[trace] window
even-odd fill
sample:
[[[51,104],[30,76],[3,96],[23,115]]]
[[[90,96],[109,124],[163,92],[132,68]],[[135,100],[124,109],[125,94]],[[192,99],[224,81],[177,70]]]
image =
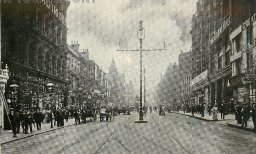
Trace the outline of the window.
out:
[[[230,51],[227,51],[225,54],[225,66],[229,65],[230,63]]]
[[[253,39],[253,35],[252,37],[253,31],[253,27],[252,26],[248,26],[246,29],[246,40],[247,44],[252,44],[253,40],[252,42]]]
[[[234,48],[235,46],[235,51],[238,52],[240,51],[241,47],[241,35],[243,34],[238,34],[240,35],[236,36],[235,41],[235,45]]]
[[[236,71],[235,75],[241,74],[241,58],[239,58],[235,63]]]
[[[221,55],[218,59],[218,69],[221,69],[222,67],[222,57]]]

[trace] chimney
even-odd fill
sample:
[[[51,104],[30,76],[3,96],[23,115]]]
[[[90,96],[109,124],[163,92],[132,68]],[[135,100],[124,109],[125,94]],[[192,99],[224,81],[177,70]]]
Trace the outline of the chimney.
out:
[[[72,41],[71,43],[71,47],[77,52],[79,52],[79,48],[80,44],[78,44],[78,41]]]
[[[83,49],[83,52],[82,50],[81,54],[85,59],[89,59],[89,53],[88,49]]]

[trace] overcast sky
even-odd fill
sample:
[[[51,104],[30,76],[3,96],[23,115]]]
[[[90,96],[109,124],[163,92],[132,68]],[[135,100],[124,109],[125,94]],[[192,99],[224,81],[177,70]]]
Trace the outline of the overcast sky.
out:
[[[195,0],[96,0],[92,4],[92,0],[88,3],[82,3],[82,0],[71,0],[71,4],[68,11],[67,21],[68,31],[68,44],[71,44],[71,41],[75,40],[79,41],[81,49],[89,49],[90,54],[90,58],[94,60],[106,72],[108,72],[108,68],[111,62],[112,58],[115,60],[118,70],[126,75],[127,84],[131,80],[134,82],[135,88],[139,86],[139,52],[118,52],[117,49],[139,49],[139,42],[137,38],[137,32],[139,20],[143,20],[143,25],[147,35],[143,41],[143,48],[148,49],[163,48],[163,43],[165,40],[167,51],[144,52],[143,57],[143,63],[146,70],[147,82],[147,89],[150,91],[157,85],[161,76],[165,71],[169,63],[177,62],[178,55],[182,49],[184,51],[190,50],[191,46],[191,37],[189,33],[191,28],[191,21],[192,15],[195,11]],[[73,1],[79,1],[76,3]]]

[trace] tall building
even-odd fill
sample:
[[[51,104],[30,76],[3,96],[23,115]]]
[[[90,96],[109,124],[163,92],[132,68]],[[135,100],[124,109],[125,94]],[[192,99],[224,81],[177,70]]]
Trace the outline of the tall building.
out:
[[[179,72],[180,76],[179,80],[180,88],[179,92],[180,94],[180,103],[185,104],[189,104],[190,102],[190,89],[191,75],[191,71],[192,67],[191,66],[192,61],[191,55],[191,51],[187,52],[181,52],[179,55],[178,61],[179,63]]]
[[[192,18],[192,27],[191,31],[192,41],[192,50],[191,54],[192,58],[191,85],[191,103],[197,104],[201,103],[205,100],[207,104],[207,102],[209,98],[209,79],[208,81],[209,76],[208,76],[210,57],[209,58],[210,52],[210,45],[209,47],[210,33],[210,0],[199,0],[196,4],[196,11]]]
[[[192,55],[194,55],[192,59],[192,76],[193,78],[191,82],[192,91],[194,94],[194,102],[199,103],[201,102],[214,104],[216,102],[219,106],[223,101],[227,103],[233,98],[236,102],[242,102],[242,100],[248,100],[250,95],[250,100],[254,100],[255,94],[252,81],[247,78],[250,75],[246,75],[253,67],[254,62],[253,61],[254,54],[253,50],[254,42],[254,33],[255,9],[255,2],[250,0],[199,0],[197,3],[197,10],[192,19],[192,28],[191,32],[192,36]],[[192,87],[195,87],[199,90],[196,90]]]
[[[210,83],[210,101],[212,105],[216,102],[219,106],[223,101],[228,102],[232,96],[232,91],[229,87],[230,78],[232,73],[230,61],[230,50],[231,52],[229,37],[230,32],[232,29],[232,22],[234,21],[234,17],[232,17],[232,4],[235,1],[227,0],[223,0],[219,2],[217,1],[210,1],[210,26],[211,24],[210,31],[210,60],[211,58],[209,70],[210,76],[209,75]]]
[[[231,53],[230,54],[230,61],[232,65],[232,76],[230,82],[230,86],[232,89],[233,94],[232,96],[236,104],[246,103],[251,102],[251,103],[256,101],[256,94],[255,79],[256,79],[255,75],[256,71],[255,72],[256,64],[255,66],[256,58],[256,50],[255,46],[256,36],[256,1],[245,0],[244,1],[232,2],[232,15],[231,13],[233,23],[232,24],[232,31],[229,36],[230,42]],[[239,9],[234,6],[240,5]]]
[[[158,98],[156,103],[159,105],[165,104],[167,106],[177,107],[180,103],[181,98],[180,95],[180,76],[179,67],[176,63],[172,64],[170,63],[164,75],[162,76],[160,81],[156,89],[157,98]]]
[[[69,1],[65,0],[60,3],[53,1],[38,3],[21,3],[17,2],[7,3],[1,3],[1,56],[3,64],[8,64],[10,71],[10,78],[6,87],[5,95],[10,109],[14,109],[16,104],[20,107],[31,109],[37,107],[46,107],[60,105],[66,105],[67,99],[66,66],[66,50],[67,52],[66,43],[67,36],[66,17],[66,13],[69,5]],[[51,81],[54,85],[54,91],[52,92],[53,98],[49,98],[49,91],[46,90],[46,85]],[[19,86],[14,97],[9,86],[15,82]],[[53,101],[48,99],[55,99]]]

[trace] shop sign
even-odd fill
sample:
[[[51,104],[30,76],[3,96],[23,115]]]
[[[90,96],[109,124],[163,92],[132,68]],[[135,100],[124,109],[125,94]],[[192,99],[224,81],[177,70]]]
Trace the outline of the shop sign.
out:
[[[212,44],[218,39],[221,34],[222,33],[223,33],[226,28],[231,24],[231,20],[230,15],[229,17],[224,20],[223,20],[222,24],[218,30],[214,32],[212,37],[211,38],[210,43]]]

